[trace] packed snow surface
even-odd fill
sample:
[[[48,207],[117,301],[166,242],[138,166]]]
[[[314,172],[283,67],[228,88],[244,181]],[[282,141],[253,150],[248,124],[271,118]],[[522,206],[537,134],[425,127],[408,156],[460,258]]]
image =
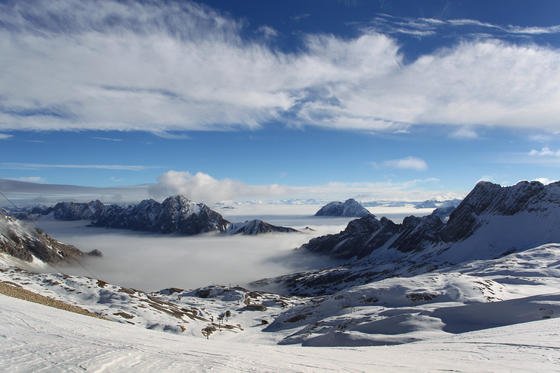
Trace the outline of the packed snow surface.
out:
[[[324,348],[260,345],[208,340],[153,331],[79,315],[0,295],[0,370],[13,372],[34,371],[132,371],[136,372],[191,371],[215,371],[219,372],[258,371],[306,372],[315,371],[389,371],[408,372],[444,370],[474,372],[527,371],[541,372],[557,370],[560,365],[560,321],[556,319],[546,320],[475,332],[404,345],[361,348]]]

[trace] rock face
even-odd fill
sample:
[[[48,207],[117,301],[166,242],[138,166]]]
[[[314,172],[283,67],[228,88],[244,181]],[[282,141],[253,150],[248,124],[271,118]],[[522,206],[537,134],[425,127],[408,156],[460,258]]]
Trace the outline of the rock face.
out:
[[[334,201],[336,202],[331,202],[321,208],[314,216],[323,216],[346,217],[364,217],[370,215],[370,212],[354,199],[349,199],[344,202]]]
[[[93,226],[162,233],[173,233],[189,235],[215,231],[224,232],[230,223],[219,214],[202,203],[195,203],[182,196],[174,196],[166,199],[161,203],[151,199],[143,201],[136,205],[125,207],[114,205],[106,206],[96,219],[92,222]]]
[[[55,219],[60,220],[70,221],[75,220],[93,220],[99,217],[99,215],[103,212],[104,206],[99,200],[95,200],[87,203],[65,202],[61,202],[56,204],[52,209]]]
[[[337,259],[362,258],[381,248],[391,248],[403,252],[421,251],[428,247],[437,247],[445,248],[455,243],[463,241],[470,237],[481,227],[495,222],[497,218],[505,216],[516,216],[522,213],[529,213],[549,224],[553,213],[560,213],[560,181],[546,186],[538,182],[521,182],[514,186],[505,187],[487,182],[480,182],[456,208],[438,209],[430,215],[423,217],[408,216],[401,224],[396,224],[384,218],[378,219],[371,215],[350,222],[345,230],[337,234],[324,236],[313,239],[300,248],[313,252],[326,254]],[[542,244],[537,236],[530,238],[534,228],[526,226],[522,229],[527,230],[527,239],[534,244]],[[549,229],[551,234],[560,236],[560,227]],[[479,244],[486,242],[483,238]],[[512,225],[513,230],[519,229]],[[499,226],[503,230],[503,223]]]
[[[65,244],[58,241],[36,229],[26,226],[20,221],[14,218],[8,216],[0,212],[0,251],[14,257],[28,262],[32,262],[34,257],[48,263],[55,263],[72,261],[86,255],[74,246]]]
[[[285,233],[298,232],[297,230],[292,228],[272,225],[261,220],[256,219],[240,223],[234,223],[229,226],[227,230],[227,234],[257,235],[259,234],[276,232]]]
[[[195,203],[183,196],[178,195],[167,198],[161,203],[152,199],[144,200],[135,205],[124,206],[116,205],[105,205],[97,200],[86,203],[68,202],[61,202],[52,207],[38,206],[11,212],[11,216],[24,220],[28,219],[33,220],[45,215],[50,215],[57,220],[90,220],[92,226],[169,234],[195,235],[202,233],[215,231],[230,234],[254,235],[273,232],[298,232],[297,230],[287,227],[276,226],[260,220],[254,220],[238,223],[231,223],[224,219],[221,215],[202,203]]]

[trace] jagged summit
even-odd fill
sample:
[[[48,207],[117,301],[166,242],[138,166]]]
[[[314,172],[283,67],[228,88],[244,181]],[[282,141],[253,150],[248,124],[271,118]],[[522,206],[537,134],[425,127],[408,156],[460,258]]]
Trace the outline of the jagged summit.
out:
[[[554,216],[560,216],[560,182],[544,185],[537,181],[529,182],[525,181],[509,187],[504,187],[488,182],[479,182],[461,203],[453,210],[447,220],[447,215],[450,211],[437,210],[430,215],[421,218],[412,216],[405,218],[402,224],[396,224],[383,217],[380,221],[371,215],[352,221],[345,230],[337,234],[318,237],[301,247],[312,252],[325,253],[333,257],[346,259],[354,257],[360,258],[370,255],[374,251],[381,248],[390,248],[405,252],[420,251],[432,247],[447,249],[470,238],[480,251],[488,246],[497,251],[500,244],[506,250],[512,236],[523,236],[517,243],[537,245],[560,240],[560,227],[556,223]]]
[[[26,210],[16,211],[12,215],[22,219],[33,219],[46,215],[52,216],[56,220],[91,220],[91,226],[170,234],[194,235],[209,232],[220,232],[230,234],[254,235],[272,232],[299,232],[294,229],[286,227],[276,226],[260,220],[254,220],[237,223],[232,223],[226,220],[218,213],[202,203],[197,203],[182,195],[175,195],[167,198],[161,203],[153,199],[146,199],[134,205],[123,206],[117,205],[105,205],[97,200],[86,203],[68,202],[60,202],[51,207],[37,206]]]
[[[348,217],[363,217],[372,214],[358,202],[353,199],[349,199],[344,202],[337,201],[331,202],[324,206],[318,211],[316,212],[315,216],[325,216]]]
[[[125,207],[114,205],[106,206],[96,219],[92,222],[93,226],[163,233],[174,233],[190,235],[214,231],[225,232],[229,223],[221,215],[202,203],[196,203],[181,195],[167,197],[161,204],[153,199],[144,200],[137,204]]]

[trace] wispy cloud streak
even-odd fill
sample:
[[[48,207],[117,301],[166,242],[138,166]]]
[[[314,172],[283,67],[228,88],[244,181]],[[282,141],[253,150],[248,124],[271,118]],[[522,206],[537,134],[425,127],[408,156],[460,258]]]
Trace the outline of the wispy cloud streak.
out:
[[[476,27],[511,34],[533,35],[558,32],[557,27],[538,27],[498,26],[471,20],[391,19],[386,28],[368,27],[352,39],[320,34],[303,35],[303,47],[298,52],[277,50],[263,36],[247,39],[243,23],[205,6],[190,2],[136,2],[63,0],[58,2],[36,1],[29,7],[16,1],[0,4],[0,87],[0,130],[137,130],[161,133],[189,130],[215,130],[256,129],[275,121],[297,126],[314,125],[342,130],[401,131],[417,124],[467,127],[483,125],[534,128],[549,131],[560,130],[560,52],[556,49],[531,43],[509,43],[493,31],[489,39],[467,38],[445,49],[439,49],[407,63],[397,39],[391,34],[404,32],[428,35],[442,27]]]

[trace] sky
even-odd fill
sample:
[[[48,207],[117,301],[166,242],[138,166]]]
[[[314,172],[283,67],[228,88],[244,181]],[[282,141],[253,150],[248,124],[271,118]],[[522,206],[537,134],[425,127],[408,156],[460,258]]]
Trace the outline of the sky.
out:
[[[358,198],[362,200],[414,200],[463,197],[480,179],[510,185],[522,180],[554,181],[560,166],[560,21],[559,1],[372,1],[350,0],[265,2],[261,1],[93,1],[64,0],[58,1],[0,1],[0,179],[113,188],[147,184],[154,198],[181,192],[199,200],[318,198],[327,199]]]

